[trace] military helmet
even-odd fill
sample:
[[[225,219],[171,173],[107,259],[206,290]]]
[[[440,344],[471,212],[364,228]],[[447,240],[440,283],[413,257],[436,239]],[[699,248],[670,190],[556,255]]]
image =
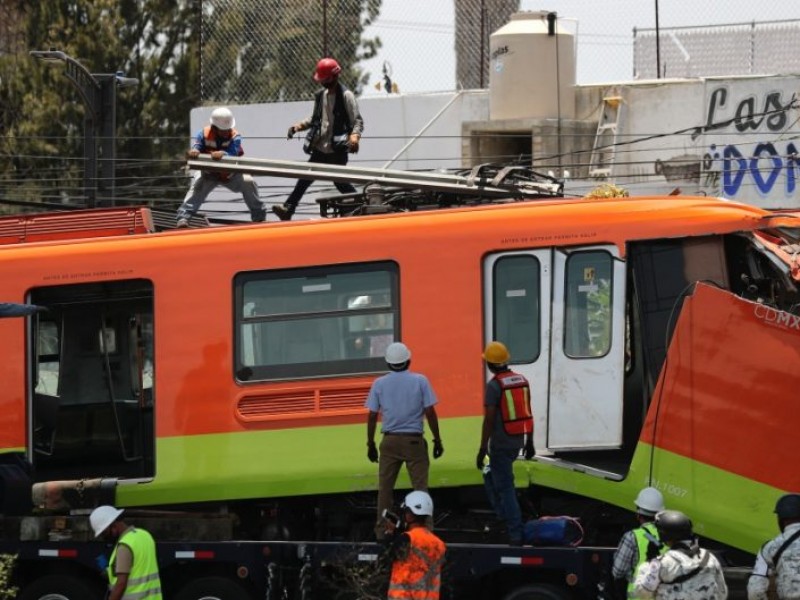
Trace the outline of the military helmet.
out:
[[[664,510],[656,514],[655,519],[655,524],[662,540],[671,541],[675,541],[688,539],[693,536],[692,522],[684,513],[674,510]]]
[[[777,500],[774,512],[775,512],[779,519],[800,519],[800,494],[785,494]]]

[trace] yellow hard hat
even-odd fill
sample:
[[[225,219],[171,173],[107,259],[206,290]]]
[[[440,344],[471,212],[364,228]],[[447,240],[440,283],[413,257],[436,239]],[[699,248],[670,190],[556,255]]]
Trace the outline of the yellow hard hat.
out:
[[[483,353],[483,357],[488,363],[495,364],[506,364],[510,358],[510,353],[503,343],[496,341],[491,341],[486,347]]]

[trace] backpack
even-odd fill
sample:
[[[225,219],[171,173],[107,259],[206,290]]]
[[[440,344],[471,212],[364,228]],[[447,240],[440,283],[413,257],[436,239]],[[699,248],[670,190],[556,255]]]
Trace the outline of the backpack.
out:
[[[523,525],[523,543],[536,546],[577,546],[582,542],[584,531],[578,519],[570,516],[546,516],[530,520]]]

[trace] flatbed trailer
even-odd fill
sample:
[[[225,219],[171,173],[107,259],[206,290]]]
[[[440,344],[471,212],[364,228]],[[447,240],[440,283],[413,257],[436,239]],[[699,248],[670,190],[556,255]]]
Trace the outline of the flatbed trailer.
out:
[[[157,542],[160,571],[165,598],[180,600],[249,600],[259,598],[270,600],[302,600],[383,598],[390,573],[384,545],[341,542],[263,541],[228,541],[224,542]],[[610,564],[613,547],[514,547],[496,544],[448,543],[447,558],[443,572],[441,600],[529,600],[597,597]],[[97,557],[110,555],[111,546],[100,541],[0,542],[0,554],[16,554],[15,579],[21,600],[98,600],[104,596],[104,584]]]

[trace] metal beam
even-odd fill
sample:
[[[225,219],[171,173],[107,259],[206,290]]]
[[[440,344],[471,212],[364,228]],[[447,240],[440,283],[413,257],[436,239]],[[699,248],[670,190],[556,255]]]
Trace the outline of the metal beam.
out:
[[[449,173],[431,172],[418,172],[388,169],[333,165],[295,161],[233,157],[225,157],[221,160],[214,160],[205,154],[187,161],[188,168],[204,171],[221,171],[246,173],[254,175],[347,182],[361,184],[379,183],[386,186],[412,187],[430,190],[488,197],[527,197],[556,196],[560,194],[562,184],[556,182],[518,181],[504,186],[498,185],[502,178],[498,175],[492,179],[482,176],[477,167],[467,176]]]

